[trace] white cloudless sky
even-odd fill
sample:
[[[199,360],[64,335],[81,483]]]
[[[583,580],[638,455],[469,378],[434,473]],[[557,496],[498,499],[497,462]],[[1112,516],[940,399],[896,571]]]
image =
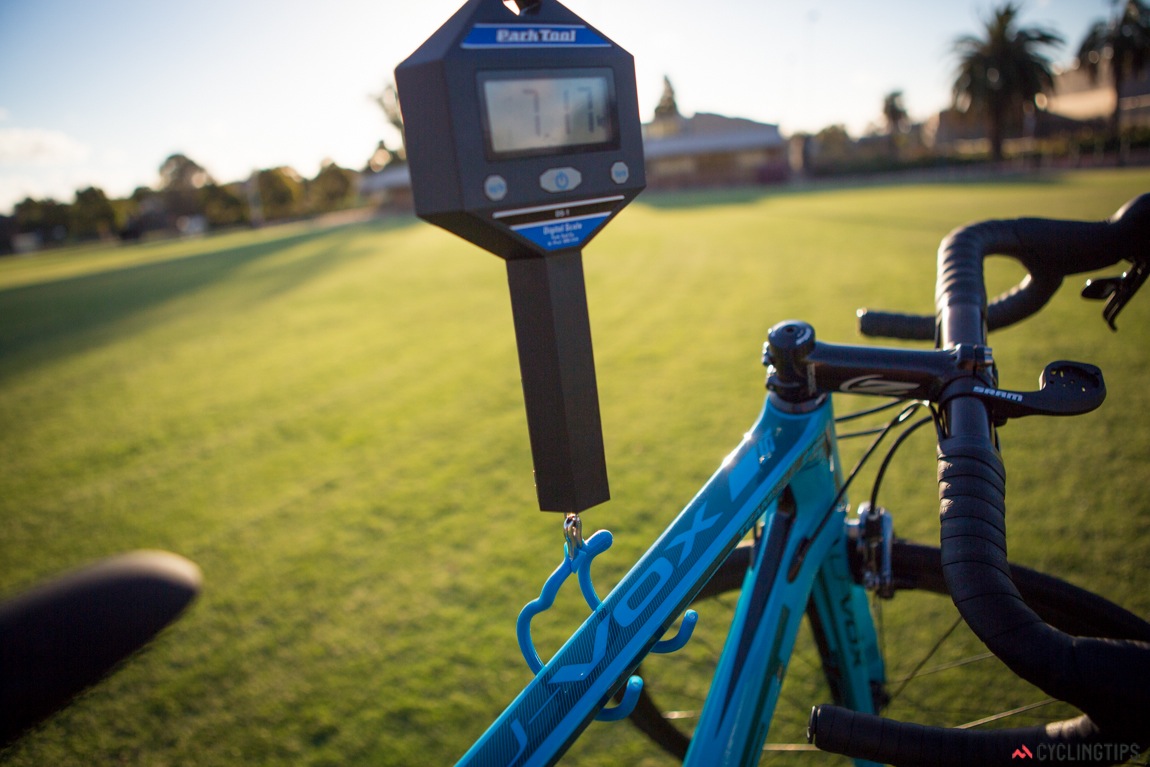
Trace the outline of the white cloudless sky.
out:
[[[155,186],[161,162],[175,151],[189,155],[222,183],[247,177],[253,169],[289,165],[311,178],[326,157],[350,168],[361,169],[381,138],[394,147],[398,140],[371,99],[390,81],[394,68],[460,6],[463,0],[198,0],[194,4],[139,0],[0,0],[0,213],[27,196],[71,201],[76,189],[95,184],[113,197],[127,196],[136,186]],[[779,124],[785,134],[842,123],[856,136],[880,120],[883,95],[901,89],[910,117],[921,120],[948,104],[955,63],[951,46],[957,36],[977,32],[996,4],[988,0],[568,0],[565,4],[635,56],[642,117],[648,120],[669,76],[682,113],[714,112]],[[1112,14],[1112,0],[1029,0],[1022,2],[1021,24],[1053,28],[1067,43],[1052,55],[1055,63],[1068,64],[1090,24]]]

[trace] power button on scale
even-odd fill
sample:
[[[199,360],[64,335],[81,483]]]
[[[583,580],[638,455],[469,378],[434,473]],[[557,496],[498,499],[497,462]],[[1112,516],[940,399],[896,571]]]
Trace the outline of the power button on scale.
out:
[[[572,167],[563,167],[546,170],[540,177],[540,187],[546,191],[554,193],[558,193],[576,189],[582,182],[582,175],[578,170]]]

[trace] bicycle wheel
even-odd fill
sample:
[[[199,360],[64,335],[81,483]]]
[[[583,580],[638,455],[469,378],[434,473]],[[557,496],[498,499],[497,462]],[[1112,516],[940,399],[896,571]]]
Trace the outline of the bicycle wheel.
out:
[[[1020,726],[1077,716],[1079,712],[1017,678],[989,652],[963,623],[947,594],[938,548],[897,541],[893,545],[892,562],[896,598],[872,601],[887,668],[886,715],[907,721],[946,726],[988,727]],[[745,541],[732,554],[692,605],[700,614],[699,627],[688,646],[670,656],[650,656],[639,671],[647,683],[631,718],[633,724],[678,760],[685,756],[697,714],[703,703],[743,580],[751,561],[751,544]],[[1013,578],[1023,597],[1044,620],[1063,631],[1077,635],[1150,641],[1150,624],[1107,600],[1064,581],[1021,566],[1012,566]],[[810,608],[790,662],[766,749],[774,752],[770,764],[809,763],[812,755],[849,764],[849,760],[820,752],[805,743],[806,720],[812,705],[831,700],[818,652],[820,630]]]

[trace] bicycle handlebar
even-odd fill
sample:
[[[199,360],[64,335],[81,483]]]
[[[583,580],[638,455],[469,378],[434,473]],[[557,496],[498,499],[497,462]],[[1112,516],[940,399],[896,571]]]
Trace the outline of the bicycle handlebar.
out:
[[[1047,743],[1146,742],[1150,734],[1150,642],[1072,637],[1048,625],[1025,603],[1011,579],[1006,551],[1005,468],[995,445],[993,427],[986,405],[972,396],[957,396],[946,405],[944,414],[948,432],[939,442],[938,463],[943,573],[955,605],[975,634],[1017,675],[1086,713],[1086,721],[1048,726]],[[1030,219],[984,222],[957,229],[944,239],[939,249],[935,329],[944,350],[963,345],[983,346],[990,317],[983,278],[983,259],[990,254],[1008,254],[1022,262],[1030,274],[1014,290],[995,299],[998,327],[1018,321],[1041,309],[1067,275],[1143,258],[1150,236],[1150,194],[1134,199],[1106,221],[1092,223]],[[995,762],[1010,763],[1012,754],[1000,748],[1006,741],[990,741],[968,731],[922,728],[873,717],[847,716],[840,708],[825,706],[812,711],[810,739],[822,748],[854,756],[904,764],[935,763],[942,752],[980,757],[956,762],[990,764],[987,744],[995,742]],[[1039,738],[1037,730],[1026,737]]]
[[[936,306],[941,311],[949,302],[976,303],[986,300],[981,264],[988,254],[1012,256],[1022,263],[1028,273],[1015,287],[991,300],[985,309],[988,330],[995,330],[1019,322],[1040,310],[1056,292],[1066,276],[1101,269],[1124,260],[1132,262],[1146,258],[1145,244],[1150,238],[1150,193],[1134,198],[1107,220],[1087,222],[1032,218],[987,221],[959,228],[948,235],[940,245]],[[937,316],[909,314],[862,309],[858,313],[860,330],[864,335],[915,340],[933,340],[936,336]]]
[[[954,767],[1014,765],[1037,754],[1041,758],[1050,754],[1092,754],[1107,755],[1117,764],[1141,754],[1136,742],[1108,739],[1086,715],[1055,724],[985,731],[955,730],[893,721],[843,708],[826,706],[818,708],[812,714],[811,728],[819,731],[819,747],[837,753],[849,753],[843,748],[852,743],[856,749],[861,741],[857,732],[877,733],[878,738],[865,743],[867,758],[904,767],[920,765],[934,767]],[[1084,762],[1092,765],[1111,763],[1105,758]],[[1059,761],[1070,764],[1085,764],[1068,758]]]

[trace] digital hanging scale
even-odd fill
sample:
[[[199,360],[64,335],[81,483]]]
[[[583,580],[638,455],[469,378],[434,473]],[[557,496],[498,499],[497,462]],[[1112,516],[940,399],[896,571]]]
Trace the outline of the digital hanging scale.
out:
[[[540,510],[577,513],[609,499],[581,249],[646,186],[633,57],[556,0],[517,0],[513,9],[499,0],[470,0],[395,71],[416,214],[505,259],[509,284]]]

